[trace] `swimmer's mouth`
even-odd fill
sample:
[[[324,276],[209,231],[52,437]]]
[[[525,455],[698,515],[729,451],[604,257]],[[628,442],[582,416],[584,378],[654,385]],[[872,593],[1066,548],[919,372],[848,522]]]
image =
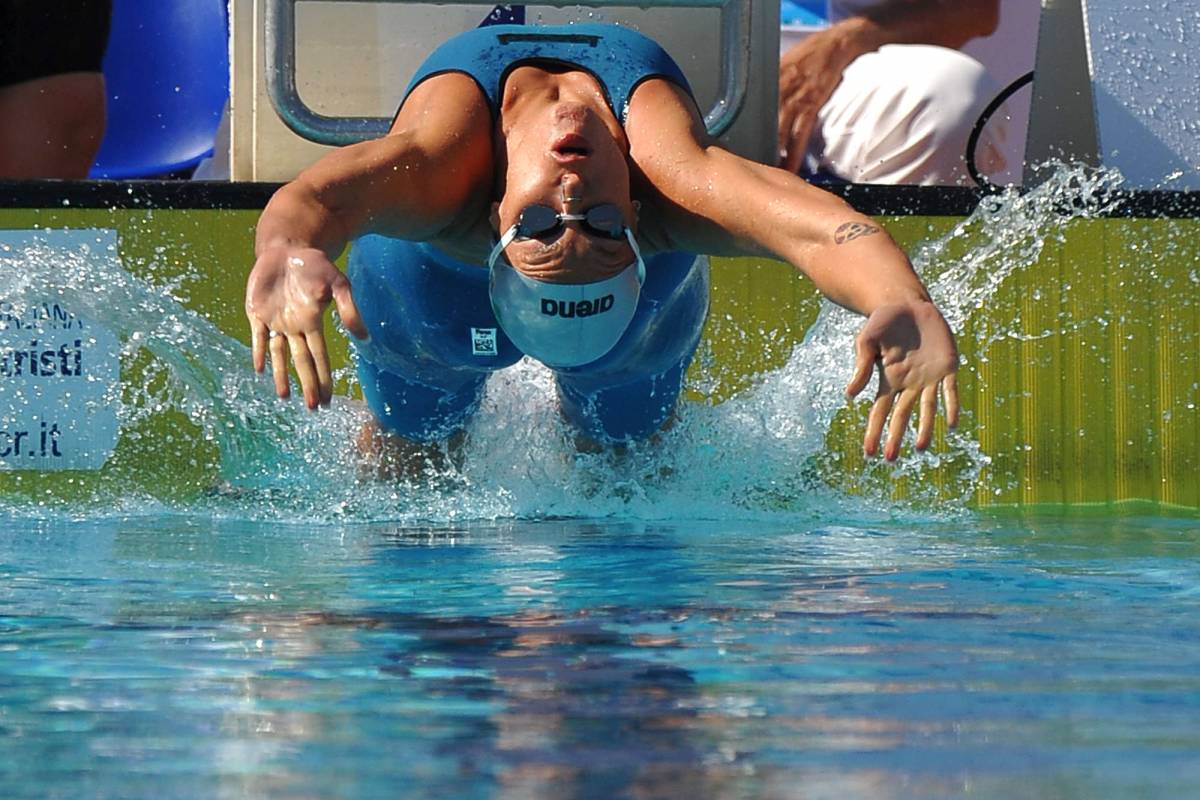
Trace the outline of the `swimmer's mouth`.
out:
[[[559,162],[563,163],[585,159],[590,157],[592,151],[586,140],[581,135],[571,133],[563,136],[553,143],[551,152],[554,159]]]

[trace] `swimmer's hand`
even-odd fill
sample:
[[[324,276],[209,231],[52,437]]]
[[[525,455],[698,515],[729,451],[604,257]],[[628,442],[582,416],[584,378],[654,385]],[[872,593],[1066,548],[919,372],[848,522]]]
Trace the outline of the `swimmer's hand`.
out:
[[[856,370],[846,390],[848,398],[856,396],[868,385],[873,366],[878,365],[878,391],[869,415],[863,447],[866,455],[873,456],[878,450],[885,421],[891,412],[884,457],[890,462],[897,457],[914,407],[920,402],[918,429],[915,446],[922,451],[931,443],[933,423],[937,409],[939,383],[943,393],[947,423],[952,428],[957,425],[959,410],[956,381],[958,358],[953,335],[938,309],[927,299],[881,306],[872,313],[856,339]]]
[[[324,336],[323,319],[325,308],[333,300],[344,325],[356,338],[365,339],[368,334],[352,298],[350,282],[320,249],[278,246],[264,249],[259,255],[248,279],[245,307],[251,330],[253,366],[257,373],[264,372],[268,346],[276,392],[281,399],[289,396],[288,357],[290,352],[300,382],[306,407],[312,409],[330,404],[332,395],[332,375]]]
[[[812,34],[783,54],[780,61],[778,130],[780,166],[795,174],[802,163],[820,111],[842,81],[843,70],[856,58],[871,48],[846,33],[847,26],[837,25]]]

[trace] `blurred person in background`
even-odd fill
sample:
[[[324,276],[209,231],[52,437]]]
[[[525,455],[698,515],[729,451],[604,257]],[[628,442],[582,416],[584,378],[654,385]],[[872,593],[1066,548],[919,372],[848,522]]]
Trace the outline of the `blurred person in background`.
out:
[[[112,0],[4,0],[0,17],[0,179],[86,179],[101,143],[105,129],[105,85],[101,67],[107,45],[112,11]]]
[[[781,55],[778,131],[781,165],[808,178],[838,182],[937,185],[965,184],[971,181],[966,161],[967,143],[974,125],[1001,87],[985,65],[961,50],[968,42],[995,33],[1001,17],[1001,0],[828,0],[828,27],[810,34]],[[1000,115],[983,130],[974,154],[981,172],[994,173],[1010,168],[1004,145],[1007,134],[1005,120]],[[1034,24],[1040,8],[1035,0],[1005,0],[1005,13],[1032,10]],[[1012,43],[1032,58],[1034,40]]]

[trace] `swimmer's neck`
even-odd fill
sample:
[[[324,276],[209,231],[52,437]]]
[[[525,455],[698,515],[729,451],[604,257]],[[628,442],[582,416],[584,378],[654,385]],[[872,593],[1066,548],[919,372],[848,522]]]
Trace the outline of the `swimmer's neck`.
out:
[[[503,136],[523,124],[545,124],[541,114],[547,109],[564,102],[580,103],[589,107],[603,119],[612,121],[610,127],[620,128],[596,79],[584,71],[547,65],[525,65],[515,68],[506,78],[502,91],[499,112],[499,131]]]

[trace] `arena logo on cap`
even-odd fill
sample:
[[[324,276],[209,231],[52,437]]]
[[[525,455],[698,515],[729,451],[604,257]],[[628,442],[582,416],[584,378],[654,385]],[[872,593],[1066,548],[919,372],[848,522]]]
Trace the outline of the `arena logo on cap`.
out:
[[[564,318],[588,317],[609,311],[613,307],[615,299],[613,294],[608,294],[593,300],[568,301],[545,298],[541,298],[541,314],[548,316],[556,316]]]

